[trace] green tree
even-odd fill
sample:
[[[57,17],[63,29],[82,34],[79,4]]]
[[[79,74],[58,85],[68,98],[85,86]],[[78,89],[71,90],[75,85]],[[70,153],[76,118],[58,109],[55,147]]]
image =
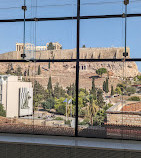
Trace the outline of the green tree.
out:
[[[38,69],[38,75],[42,74],[41,73],[41,69],[39,64]]]
[[[48,69],[50,69],[50,61],[48,64]]]
[[[62,102],[66,99],[62,97],[60,98],[55,100],[55,105],[54,105],[56,112],[59,112],[57,113],[65,115],[66,111],[66,103],[64,102]]]
[[[48,82],[47,88],[49,95],[49,97],[52,97],[53,96],[53,92],[52,83],[51,77],[50,75]]]
[[[37,93],[33,96],[33,100],[34,108],[38,107],[41,103],[43,101],[44,97],[42,94]]]
[[[6,117],[6,111],[5,111],[3,106],[0,102],[0,116],[5,117]]]
[[[99,108],[96,104],[96,102],[93,98],[93,96],[90,96],[89,99],[89,105],[87,106],[88,116],[90,119],[90,123],[92,127],[93,125],[94,116],[96,115],[96,114]]]
[[[8,68],[6,72],[6,74],[11,74],[12,73],[10,69]]]
[[[65,88],[68,89],[66,91],[68,95],[73,97],[73,99],[76,95],[76,86],[73,82],[73,84]]]
[[[54,97],[58,98],[59,99],[61,97],[65,97],[65,93],[66,93],[64,89],[60,86],[59,85],[58,81],[54,87]]]
[[[19,76],[23,76],[22,72],[22,68],[19,66],[18,66],[15,72],[15,75]]]
[[[117,94],[122,94],[121,88],[120,87],[116,87],[115,92]]]
[[[50,42],[47,48],[49,50],[54,50],[55,48],[52,42]]]
[[[84,107],[83,101],[83,97],[79,96],[81,95],[79,93],[78,102],[78,106],[79,104],[78,110],[79,114],[78,112],[79,116],[80,116],[84,115],[82,108]],[[72,102],[75,108],[76,102],[76,97],[74,97],[72,101]]]
[[[132,94],[136,93],[136,88],[134,87],[127,87],[126,90],[128,94]]]
[[[47,88],[48,90],[52,90],[52,82],[51,77],[50,75],[48,82]]]
[[[106,113],[104,109],[100,109],[97,113],[95,117],[94,118],[94,123],[95,125],[99,125],[99,126],[103,125],[106,118]]]
[[[86,107],[88,102],[89,102],[89,100],[87,92],[81,91],[79,93],[79,98],[81,98],[83,106],[82,104],[82,107]]]
[[[137,78],[140,82],[141,80],[141,75],[137,75]]]
[[[105,88],[105,92],[108,93],[109,91],[109,89],[108,78],[106,78]]]
[[[59,98],[60,98],[60,89],[58,81],[54,87],[54,97]]]
[[[53,97],[52,98],[48,98],[45,103],[44,101],[42,104],[42,105],[45,110],[49,109],[53,109],[55,104],[55,101]]]
[[[34,82],[34,86],[33,89],[34,87],[33,92],[33,100],[34,108],[38,106],[40,103],[41,105],[41,103],[45,98],[45,91],[43,87],[41,86],[43,85],[38,84],[40,83],[35,80]]]
[[[114,94],[113,84],[112,86],[111,84],[111,96],[115,95]]]
[[[82,47],[82,48],[86,48],[85,43]]]
[[[103,93],[104,92],[100,89],[98,89],[97,92],[97,103],[100,108],[102,108],[104,104]]]
[[[14,71],[12,63],[9,63],[8,66],[6,73],[9,74],[13,74],[13,69]]]
[[[133,96],[129,98],[128,97],[128,101],[140,101],[140,98],[137,96]]]
[[[70,83],[70,86],[66,87],[67,91],[67,94],[70,96],[72,96],[72,87]]]
[[[93,76],[92,81],[92,87],[90,93],[92,96],[93,94],[93,98],[95,101],[96,97],[96,93],[95,80]]]
[[[96,69],[96,73],[102,77],[102,74],[107,73],[107,69],[105,68],[101,68],[97,70]]]
[[[106,91],[106,82],[104,80],[103,85],[103,91]]]
[[[123,83],[118,83],[120,84],[116,84],[118,85],[116,86],[120,88],[122,92],[126,89],[126,85]]]
[[[27,76],[29,76],[29,67],[27,71]]]

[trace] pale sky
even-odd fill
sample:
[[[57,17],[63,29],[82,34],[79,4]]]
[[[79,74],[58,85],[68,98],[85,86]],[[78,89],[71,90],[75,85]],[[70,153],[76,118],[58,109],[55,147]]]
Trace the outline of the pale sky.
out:
[[[84,44],[88,47],[124,47],[124,19],[120,18],[113,19],[101,19],[81,20],[80,29],[80,47]],[[66,21],[59,21],[33,22],[26,22],[26,35],[25,33],[26,42],[33,43],[37,45],[44,45],[48,42],[58,42],[63,45],[63,49],[69,49],[76,48],[76,20],[72,20]],[[34,18],[53,17],[72,16],[76,16],[77,12],[76,0],[39,0],[28,0],[26,6],[27,4],[26,18]],[[122,0],[105,0],[81,0],[81,15],[92,15],[115,14],[120,14],[124,13],[124,6]],[[23,42],[23,21],[18,23],[0,23],[0,53],[4,53],[10,51],[14,51],[15,49],[16,42]],[[130,47],[130,51],[131,57],[137,58],[141,57],[140,49],[141,45],[141,17],[136,18],[128,18],[127,23],[127,46]],[[23,18],[23,11],[20,9],[23,4],[23,0],[1,0],[0,13],[0,19],[6,19]],[[130,0],[130,4],[128,6],[128,13],[141,13],[141,0]],[[141,72],[141,63],[138,63],[138,66]]]

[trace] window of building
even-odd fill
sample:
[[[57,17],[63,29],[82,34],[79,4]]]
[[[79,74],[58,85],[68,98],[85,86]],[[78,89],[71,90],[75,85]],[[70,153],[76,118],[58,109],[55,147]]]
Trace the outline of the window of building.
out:
[[[141,21],[139,12],[141,8],[140,2],[132,1],[117,1],[107,1],[103,2],[97,0],[94,2],[86,0],[79,1],[73,0],[71,2],[61,1],[40,1],[38,4],[30,0],[15,3],[13,0],[8,5],[4,1],[0,10],[3,14],[0,15],[0,28],[1,40],[0,63],[0,77],[4,79],[2,82],[3,90],[3,97],[2,104],[7,108],[6,115],[7,119],[17,117],[17,123],[11,125],[7,124],[7,126],[14,126],[17,133],[22,133],[21,129],[24,129],[23,133],[74,136],[105,138],[130,139],[141,140],[140,127],[140,121],[141,93],[141,76],[140,37],[141,39],[140,31]],[[12,62],[12,71],[7,65]],[[8,14],[6,8],[10,8]],[[7,127],[2,126],[4,131]],[[12,111],[9,110],[12,105]]]

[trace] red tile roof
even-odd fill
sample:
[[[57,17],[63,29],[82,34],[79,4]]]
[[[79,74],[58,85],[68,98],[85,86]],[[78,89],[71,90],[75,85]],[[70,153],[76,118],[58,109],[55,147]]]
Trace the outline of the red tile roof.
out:
[[[141,102],[136,102],[138,103],[133,103],[125,105],[121,110],[122,111],[123,111],[126,112],[124,111],[129,112],[127,111],[134,112],[141,112]]]

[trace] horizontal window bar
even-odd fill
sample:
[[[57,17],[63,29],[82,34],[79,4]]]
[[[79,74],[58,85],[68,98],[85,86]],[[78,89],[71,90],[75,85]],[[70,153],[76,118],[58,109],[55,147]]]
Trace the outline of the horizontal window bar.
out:
[[[130,17],[141,17],[141,16],[140,12],[139,14],[126,14],[128,15],[123,14],[109,15],[105,15],[89,16],[80,16],[80,19],[92,19],[107,18],[124,18],[125,16]],[[77,16],[73,16],[75,17],[60,17],[44,18],[31,18],[25,19],[26,22],[27,21],[47,21],[62,20],[70,20],[77,19]],[[24,20],[24,19],[1,19],[0,22],[23,22]]]
[[[40,60],[36,59],[22,60],[15,60],[17,59],[13,60],[8,60],[10,59],[6,60],[4,59],[3,61],[1,58],[0,62],[18,62],[16,63],[21,62],[77,62],[78,59],[38,59]],[[121,62],[125,60],[123,59],[79,59],[79,62]],[[132,59],[127,59],[124,61],[128,61],[126,62],[130,61],[134,61],[138,62],[136,61],[141,61],[141,58],[130,58]]]

